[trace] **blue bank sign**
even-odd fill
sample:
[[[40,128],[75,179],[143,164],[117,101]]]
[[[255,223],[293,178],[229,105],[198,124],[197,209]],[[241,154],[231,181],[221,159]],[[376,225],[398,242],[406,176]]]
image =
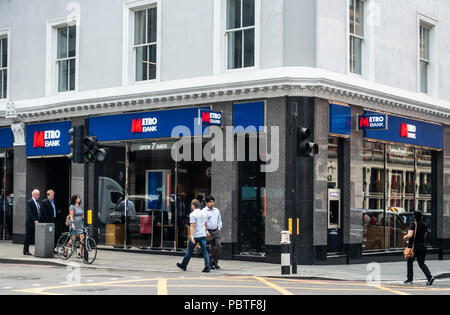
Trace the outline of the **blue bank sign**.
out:
[[[365,138],[406,144],[437,149],[444,149],[444,129],[442,125],[436,124],[390,115],[388,115],[387,120],[388,130],[365,130]],[[365,113],[369,115],[376,115],[379,113],[369,111]]]
[[[13,137],[11,128],[3,128],[1,129],[0,130],[0,149],[11,148],[13,145]]]
[[[60,122],[40,124],[30,125],[27,126],[26,135],[26,152],[28,157],[38,156],[66,155],[70,153],[70,149],[69,145],[70,139],[69,129],[71,128],[71,121],[66,121],[64,122]]]
[[[209,107],[193,108],[170,110],[165,110],[149,112],[127,114],[93,117],[89,119],[89,130],[91,134],[97,136],[99,141],[112,141],[142,139],[165,138],[171,138],[173,130],[177,127],[189,132],[191,136],[198,135],[202,135],[208,126],[203,126],[197,121],[201,119],[198,114],[202,111],[209,112]]]
[[[330,118],[329,123],[330,133],[340,135],[347,136],[351,136],[351,107],[347,106],[330,103]]]

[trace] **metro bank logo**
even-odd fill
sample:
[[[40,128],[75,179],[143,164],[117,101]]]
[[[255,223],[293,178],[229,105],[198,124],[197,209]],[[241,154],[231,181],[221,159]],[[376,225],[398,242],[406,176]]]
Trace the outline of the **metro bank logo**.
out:
[[[222,113],[218,112],[206,111],[201,111],[201,119],[202,125],[211,125],[222,126]]]
[[[132,123],[131,132],[132,134],[141,133],[157,132],[157,129],[158,119],[154,117],[152,118],[146,118],[132,119]]]
[[[60,142],[61,134],[60,130],[48,130],[46,131],[38,131],[34,132],[34,135],[33,148],[42,148],[59,147],[61,146]]]
[[[405,138],[416,139],[416,136],[417,128],[415,125],[402,123],[401,126],[400,130],[401,132],[400,136]]]
[[[359,129],[387,129],[387,120],[386,115],[380,115],[365,115],[359,116],[359,120],[358,125]]]

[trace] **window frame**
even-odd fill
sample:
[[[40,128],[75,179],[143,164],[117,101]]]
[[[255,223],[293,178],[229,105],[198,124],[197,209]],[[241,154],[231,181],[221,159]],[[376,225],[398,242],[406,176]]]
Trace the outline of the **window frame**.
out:
[[[11,36],[11,32],[10,28],[6,28],[4,29],[0,29],[0,39],[2,39],[6,38],[7,42],[7,52],[6,50],[7,57],[6,66],[5,68],[1,68],[1,63],[0,66],[0,72],[6,70],[6,77],[7,83],[6,94],[3,98],[2,96],[2,92],[0,92],[0,103],[7,102],[9,101],[10,97],[10,88],[11,84],[10,77],[10,63],[11,39],[10,41]],[[0,76],[0,80],[2,80],[4,76]]]
[[[228,0],[218,0],[214,2],[214,31],[213,29],[214,39],[213,43],[214,47],[214,57],[213,72],[215,76],[224,73],[242,72],[251,71],[260,69],[261,33],[261,0],[255,0],[255,23],[254,27],[255,31],[254,63],[254,67],[245,67],[233,69],[228,69],[228,46],[227,13]]]
[[[366,66],[367,51],[368,37],[368,30],[366,22],[367,16],[366,12],[368,0],[352,0],[354,1],[360,1],[362,5],[363,13],[363,19],[362,24],[363,32],[362,36],[351,31],[351,19],[352,17],[350,13],[350,2],[351,0],[347,0],[346,12],[347,18],[347,52],[348,50],[347,59],[347,74],[360,77],[364,77],[367,71]],[[352,63],[353,50],[352,48],[354,44],[355,39],[361,41],[360,64],[361,62],[361,73],[354,71]],[[353,19],[354,26],[356,26],[355,19]]]
[[[72,27],[78,27],[75,25],[64,25],[66,26],[57,27],[56,29],[57,37],[57,41],[56,50],[58,50],[58,33],[60,29],[65,28],[66,28],[67,32],[67,57],[65,58],[59,58],[58,56],[58,52],[56,53],[56,57],[57,89],[57,93],[64,93],[71,92],[75,91],[76,83],[76,79],[77,71],[76,73],[77,57],[77,53],[75,48],[75,56],[70,58],[69,53],[69,45],[70,41],[69,36],[70,33],[69,28]],[[68,62],[67,85],[67,90],[65,91],[59,91],[60,81],[61,78],[59,76],[61,63],[66,61]],[[75,85],[73,90],[70,89],[71,82],[70,79],[70,62],[71,62],[74,61],[75,63]],[[76,37],[75,41],[75,43],[77,39]]]
[[[418,13],[417,18],[417,84],[417,90],[419,94],[434,97],[439,97],[439,26],[437,19]],[[422,46],[421,44],[422,28],[425,28],[429,30],[429,36],[428,59],[422,58],[421,52]],[[427,67],[427,92],[422,92],[422,82],[421,67],[422,63],[426,63]]]
[[[243,11],[244,5],[244,0],[239,0],[241,5],[240,6],[240,27],[236,28],[232,28],[228,29],[227,22],[225,26],[226,49],[227,55],[226,64],[227,70],[235,70],[248,69],[255,68],[255,64],[256,60],[255,61],[256,47],[256,0],[254,0],[254,5],[255,9],[254,16],[254,24],[250,26],[243,26],[244,10]],[[242,34],[242,53],[241,51],[242,62],[241,67],[237,68],[229,68],[229,59],[230,55],[229,46],[229,36],[234,33],[235,34],[239,32],[243,33]],[[245,31],[254,29],[254,33],[253,66],[245,67]],[[228,5],[230,0],[226,1],[225,17],[225,21],[228,21]]]
[[[76,93],[79,91],[80,63],[80,16],[68,16],[70,17],[61,18],[47,21],[47,33],[46,56],[46,96],[64,95]],[[59,92],[59,74],[58,72],[59,68],[57,52],[58,48],[58,29],[70,26],[76,26],[76,38],[75,43],[76,47],[75,52],[75,86],[74,90],[71,90]],[[71,60],[72,58],[66,58]]]
[[[147,84],[161,81],[161,55],[162,17],[161,0],[128,0],[123,3],[123,39],[122,48],[123,52],[122,69],[122,86]],[[140,46],[146,46],[149,44],[139,45],[135,45],[135,12],[151,9],[152,8],[156,8],[157,12],[156,33],[157,41],[151,45],[156,45],[156,75],[154,79],[136,81],[136,48]]]

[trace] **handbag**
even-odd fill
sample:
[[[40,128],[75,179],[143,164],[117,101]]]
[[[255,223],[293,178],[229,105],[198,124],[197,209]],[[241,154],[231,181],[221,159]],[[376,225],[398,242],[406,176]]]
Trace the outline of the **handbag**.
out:
[[[404,256],[406,260],[414,258],[414,249],[416,236],[417,230],[417,223],[415,223],[415,225],[414,240],[412,248],[405,248],[404,252]]]

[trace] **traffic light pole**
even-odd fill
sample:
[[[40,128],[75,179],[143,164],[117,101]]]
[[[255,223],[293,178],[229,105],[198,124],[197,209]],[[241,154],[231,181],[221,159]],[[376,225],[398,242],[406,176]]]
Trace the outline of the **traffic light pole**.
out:
[[[90,183],[92,178],[92,174],[91,165],[94,165],[95,169],[95,164],[88,161],[84,159],[84,191],[85,213],[85,217],[89,230],[90,235],[93,236],[96,241],[98,241],[98,237],[97,232],[95,228],[96,224],[96,216],[94,213],[94,206],[93,204],[94,200],[90,198],[91,194],[90,191],[91,187]],[[86,118],[84,126],[84,137],[89,137],[89,120]],[[91,218],[93,221],[89,222],[88,218]],[[90,216],[89,213],[90,209],[91,211]],[[84,154],[83,157],[84,158]]]
[[[297,162],[298,158],[297,145],[298,111],[298,103],[291,103],[291,109],[292,125],[291,132],[294,134],[291,136],[292,150],[292,154],[293,168],[291,173],[292,179],[292,184],[291,209],[289,218],[292,219],[292,231],[291,248],[292,254],[291,256],[292,274],[297,274],[297,245],[298,241],[297,239],[298,235],[296,234],[297,228],[297,219],[298,215],[297,210]]]

